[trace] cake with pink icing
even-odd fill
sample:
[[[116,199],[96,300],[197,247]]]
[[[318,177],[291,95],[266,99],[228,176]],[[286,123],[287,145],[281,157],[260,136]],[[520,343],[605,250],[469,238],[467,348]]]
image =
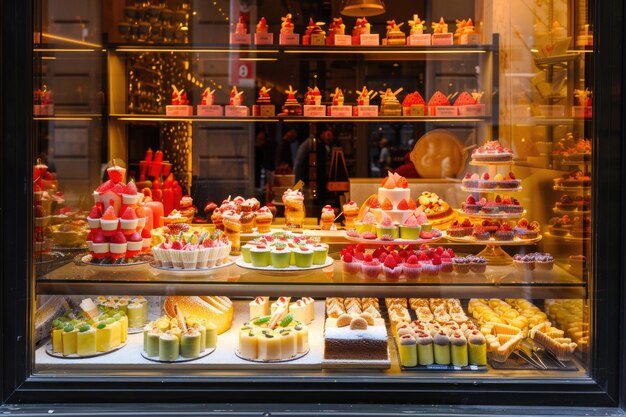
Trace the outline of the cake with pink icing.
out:
[[[392,218],[394,224],[402,224],[411,213],[411,206],[416,204],[410,197],[410,191],[407,180],[403,177],[395,173],[389,172],[387,177],[383,181],[378,190],[377,198],[380,203],[380,208],[371,208],[374,215],[380,220],[382,211]]]
[[[404,239],[415,240],[419,238],[420,230],[421,230],[420,225],[421,224],[418,220],[415,214],[410,214],[404,222],[400,226],[400,238]]]
[[[390,240],[397,239],[399,236],[398,226],[395,225],[391,217],[384,211],[380,221],[376,227],[376,234],[379,239],[384,240]]]
[[[378,189],[378,200],[382,203],[387,199],[391,202],[393,209],[397,209],[398,205],[403,199],[407,201],[410,199],[410,191],[408,187],[408,183],[406,179],[398,174],[389,172],[387,177],[383,180],[382,185]]]

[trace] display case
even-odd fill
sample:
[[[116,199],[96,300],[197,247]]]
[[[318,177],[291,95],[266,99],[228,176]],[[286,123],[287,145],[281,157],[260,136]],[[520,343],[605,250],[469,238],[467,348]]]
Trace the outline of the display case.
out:
[[[352,16],[351,1],[116,1],[62,2],[39,0],[3,8],[5,25],[11,16],[33,17],[3,49],[3,134],[26,140],[3,140],[3,341],[5,402],[137,401],[142,402],[350,402],[353,395],[366,402],[618,407],[620,400],[623,318],[616,307],[623,302],[620,207],[623,172],[621,144],[622,82],[621,3],[581,1],[486,1],[358,2],[364,15]]]

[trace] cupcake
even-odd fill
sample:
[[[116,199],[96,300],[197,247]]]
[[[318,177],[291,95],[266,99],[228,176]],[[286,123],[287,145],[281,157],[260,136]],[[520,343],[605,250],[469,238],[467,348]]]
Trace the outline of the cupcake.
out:
[[[531,271],[535,269],[535,265],[534,258],[530,255],[523,255],[517,254],[513,256],[513,262],[516,268],[523,271]]]
[[[462,238],[466,236],[465,229],[466,228],[461,227],[461,226],[458,220],[455,220],[446,231],[447,236],[455,238]]]
[[[367,212],[363,217],[360,222],[355,222],[357,232],[360,234],[366,233],[367,232],[374,233],[376,229],[376,220],[375,216],[371,213]]]
[[[271,266],[275,268],[280,269],[289,268],[291,255],[290,251],[284,243],[278,242],[270,252]]]
[[[553,268],[554,263],[554,259],[552,255],[548,253],[537,253],[535,256],[535,265],[536,269],[541,270],[552,270]]]
[[[496,214],[499,212],[500,208],[498,204],[496,202],[492,201],[488,201],[485,205],[482,206],[481,210],[486,214]]]
[[[360,272],[361,268],[361,263],[357,262],[353,257],[353,255],[349,252],[345,252],[341,258],[344,272],[350,274],[356,274]]]
[[[243,261],[247,263],[251,263],[251,248],[255,246],[254,244],[249,242],[241,246],[240,250],[242,257]]]
[[[400,227],[400,238],[410,240],[415,240],[419,239],[419,236],[421,228],[415,215],[411,214],[404,222]]]
[[[590,236],[591,232],[591,222],[588,218],[584,217],[576,217],[572,223],[572,226],[570,232],[572,236],[579,238],[586,238]]]
[[[470,213],[474,214],[479,212],[481,208],[477,203],[475,199],[472,195],[469,195],[464,203],[462,203],[462,211],[466,213]]]
[[[359,213],[359,207],[354,201],[350,201],[342,206],[344,215],[344,221],[346,229],[350,229],[355,227],[355,220]]]
[[[427,276],[437,276],[441,268],[441,261],[439,257],[439,263],[436,265],[433,264],[433,260],[428,258],[423,252],[418,259],[420,263],[422,275]]]
[[[519,188],[521,184],[520,180],[516,179],[515,175],[511,172],[509,172],[509,174],[499,183],[499,187],[501,188],[508,189],[515,189]]]
[[[507,197],[502,200],[502,204],[500,206],[501,211],[506,212],[504,213],[518,214],[523,212],[523,208],[520,204],[518,200],[512,197]]]
[[[441,272],[444,273],[449,273],[453,272],[453,263],[452,258],[449,253],[445,252],[443,252],[440,257],[441,259]]]
[[[401,265],[398,265],[394,257],[390,255],[385,258],[383,265],[383,271],[384,275],[387,280],[398,280],[403,270]]]
[[[294,258],[295,266],[302,268],[309,268],[312,266],[313,258],[313,250],[309,247],[305,245],[298,247],[293,250],[294,254]]]
[[[497,231],[498,231],[500,227],[500,223],[496,221],[485,220],[481,223],[481,227],[491,235],[489,236],[494,236]]]
[[[553,223],[550,229],[551,234],[555,236],[565,236],[571,231],[572,227],[572,223],[570,217],[565,215],[560,218],[555,219],[551,221]]]
[[[480,188],[487,189],[495,189],[497,184],[496,181],[491,179],[489,174],[487,173],[483,173],[480,180]]]
[[[480,188],[479,181],[479,175],[475,173],[471,175],[468,171],[462,181],[462,185],[467,188]]]
[[[480,256],[470,256],[472,257],[468,257],[470,262],[470,271],[477,274],[481,273],[485,273],[487,264],[487,260],[484,257]]]
[[[464,257],[454,257],[452,261],[453,261],[453,268],[456,273],[463,274],[468,273],[470,270],[470,261],[469,261]]]
[[[415,280],[419,278],[421,272],[421,268],[418,261],[417,256],[411,254],[406,260],[403,265],[403,271],[406,279],[411,280]]]
[[[373,258],[371,254],[366,254],[363,261],[361,265],[361,269],[363,273],[366,278],[370,278],[372,279],[377,278],[381,271],[381,264],[377,258]]]
[[[440,255],[435,254],[432,256],[431,265],[432,266],[431,275],[437,276],[442,270],[443,266],[443,262]]]
[[[271,260],[270,249],[265,245],[260,245],[260,244],[251,248],[250,251],[251,262],[253,266],[258,267],[266,267],[271,264]]]
[[[556,208],[560,210],[574,210],[577,208],[576,204],[568,194],[561,196],[559,200],[556,203]]]
[[[472,235],[476,240],[481,241],[486,241],[490,239],[490,233],[483,228],[482,226],[477,226]]]
[[[249,211],[243,211],[242,209],[242,213],[240,218],[241,226],[241,233],[253,233],[253,229],[255,225],[255,220],[256,216],[255,212]]]
[[[270,231],[271,224],[273,220],[273,215],[270,208],[265,206],[256,211],[255,222],[257,229],[258,233],[269,233]]]
[[[334,223],[335,215],[334,210],[331,205],[327,205],[322,208],[321,214],[320,221],[321,230],[331,230]]]
[[[217,206],[218,205],[213,202],[208,202],[204,208],[204,210],[205,216],[207,220],[210,220],[213,213]]]
[[[399,234],[397,226],[394,225],[392,220],[390,216],[383,212],[380,223],[376,227],[376,234],[379,239],[383,238],[383,236],[389,236],[393,239],[397,239]]]
[[[471,236],[474,230],[474,226],[473,225],[469,218],[465,218],[460,224],[460,227],[464,229],[465,236]]]
[[[224,230],[222,215],[220,208],[215,208],[211,216],[211,222],[215,225],[215,229]]]
[[[324,243],[317,243],[312,245],[313,253],[313,265],[322,265],[326,262],[328,254],[329,246]]]
[[[513,232],[511,228],[508,224],[505,223],[501,225],[499,230],[495,233],[495,239],[499,241],[509,241],[513,240],[514,236]]]

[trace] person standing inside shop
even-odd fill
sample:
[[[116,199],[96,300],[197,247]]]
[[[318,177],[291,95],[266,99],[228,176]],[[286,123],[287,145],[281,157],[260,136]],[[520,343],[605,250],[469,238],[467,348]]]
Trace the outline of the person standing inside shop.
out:
[[[313,123],[310,128],[310,133],[308,138],[299,145],[294,162],[294,172],[296,181],[301,180],[311,188],[313,186],[316,188],[315,193],[317,202],[325,202],[326,198],[326,186],[328,179],[328,173],[334,138],[333,132],[328,127],[320,136],[319,141],[316,136],[316,128]],[[311,152],[316,153],[314,158],[316,166],[315,170],[316,174],[315,184],[311,186],[311,179],[309,174],[311,166]]]
[[[297,140],[297,132],[295,128],[290,128],[284,133],[280,142],[278,145],[276,160],[277,172],[279,169],[283,170],[287,167],[293,170],[294,162],[291,148],[293,143]]]
[[[378,164],[380,171],[380,176],[385,177],[388,171],[391,170],[391,154],[388,145],[388,141],[386,138],[382,138],[379,142],[379,149],[380,149],[379,153]]]

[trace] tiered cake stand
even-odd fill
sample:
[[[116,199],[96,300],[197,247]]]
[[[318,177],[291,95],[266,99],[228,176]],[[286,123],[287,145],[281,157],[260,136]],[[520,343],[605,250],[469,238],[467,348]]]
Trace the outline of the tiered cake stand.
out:
[[[514,236],[514,240],[504,241],[495,240],[491,237],[488,241],[483,241],[471,238],[457,238],[446,236],[449,241],[463,243],[467,243],[486,246],[478,255],[484,257],[490,265],[506,265],[513,262],[513,258],[502,249],[503,246],[519,246],[533,244],[541,240],[543,236],[539,235],[535,238],[531,239],[519,239]],[[459,209],[457,212],[461,216],[477,219],[502,220],[517,220],[521,218],[526,214],[525,210],[519,213],[497,213],[493,214],[477,213],[466,213]],[[506,194],[520,192],[522,189],[521,185],[515,188],[497,188],[491,189],[464,187],[461,190],[479,195],[490,194]],[[514,161],[498,162],[481,162],[472,160],[469,164],[473,166],[487,167],[490,178],[494,178],[498,171],[498,167],[505,166],[509,168],[514,165]]]
[[[579,186],[566,186],[554,185],[553,190],[558,191],[573,193],[575,197],[581,195],[584,199],[585,194],[590,193],[592,187],[583,185]],[[591,209],[583,210],[575,209],[569,210],[557,208],[556,204],[552,211],[558,216],[568,215],[572,218],[577,217],[589,218],[591,214]],[[561,165],[573,166],[582,168],[583,172],[590,171],[590,157],[584,156],[578,159],[561,161]],[[548,232],[546,235],[554,239],[569,243],[577,243],[587,241],[590,239],[590,235],[581,237],[573,236],[569,233],[563,236],[558,236]]]

